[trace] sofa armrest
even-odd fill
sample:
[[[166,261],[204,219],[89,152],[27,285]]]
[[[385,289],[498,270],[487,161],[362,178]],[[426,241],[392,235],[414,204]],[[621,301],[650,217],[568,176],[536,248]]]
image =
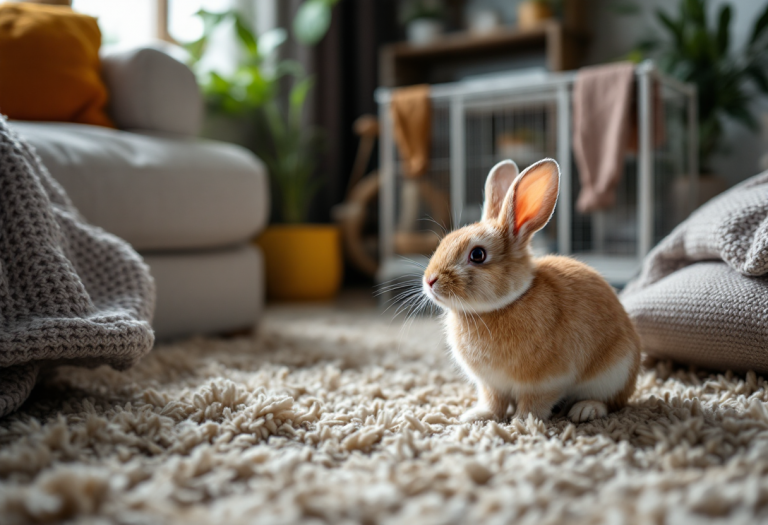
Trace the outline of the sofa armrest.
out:
[[[128,50],[104,51],[101,56],[103,77],[110,94],[108,111],[118,128],[126,130],[137,130],[156,131],[195,137],[200,131],[203,115],[203,101],[194,75],[188,67],[160,49],[151,46]]]

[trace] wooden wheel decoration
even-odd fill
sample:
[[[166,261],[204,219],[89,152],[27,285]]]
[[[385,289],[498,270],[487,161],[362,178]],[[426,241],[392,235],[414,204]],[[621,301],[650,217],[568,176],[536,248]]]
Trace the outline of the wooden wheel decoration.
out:
[[[380,185],[378,172],[374,171],[365,175],[366,168],[370,160],[379,131],[378,119],[371,115],[363,115],[356,120],[353,129],[361,139],[347,190],[347,196],[344,202],[334,207],[333,217],[340,227],[345,254],[351,264],[362,272],[373,277],[378,269],[378,236],[366,234],[366,225],[370,212],[377,205]]]
[[[374,276],[379,266],[378,247],[378,235],[369,233],[370,218],[378,203],[380,187],[380,179],[377,170],[364,175],[379,133],[379,125],[376,116],[364,115],[357,119],[354,125],[354,131],[361,139],[349,184],[345,201],[333,208],[333,216],[340,228],[346,257],[353,266],[369,276]],[[432,232],[419,231],[417,227],[419,206],[423,201],[436,222],[448,225],[450,221],[450,209],[448,196],[423,176],[403,178],[401,190],[401,211],[393,241],[395,252],[405,254],[431,254],[439,242],[439,238]]]

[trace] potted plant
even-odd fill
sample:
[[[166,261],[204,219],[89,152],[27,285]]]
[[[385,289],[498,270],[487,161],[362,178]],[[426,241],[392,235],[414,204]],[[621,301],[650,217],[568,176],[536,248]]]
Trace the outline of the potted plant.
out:
[[[333,298],[341,285],[342,269],[339,234],[336,226],[306,223],[311,204],[322,184],[316,173],[322,146],[321,133],[304,122],[303,115],[306,101],[314,81],[295,60],[269,60],[273,52],[288,38],[284,29],[275,29],[259,36],[255,35],[238,12],[211,13],[201,10],[205,31],[200,40],[187,45],[194,63],[198,65],[213,31],[223,23],[233,23],[243,59],[234,72],[227,76],[214,72],[201,73],[201,83],[210,113],[236,118],[247,126],[244,141],[265,163],[270,174],[274,221],[256,242],[264,251],[267,280],[267,293],[270,298],[281,300],[316,300]],[[331,21],[331,8],[339,0],[306,0],[299,9],[293,22],[293,35],[300,42],[310,45],[317,43],[326,33]]]
[[[726,119],[732,119],[755,131],[760,128],[749,107],[759,93],[768,94],[768,5],[754,25],[744,48],[732,51],[730,27],[732,8],[728,3],[721,6],[714,25],[708,20],[708,0],[680,0],[677,15],[670,14],[662,10],[656,10],[656,18],[663,32],[642,41],[631,55],[637,61],[648,55],[656,59],[661,70],[683,81],[695,84],[698,91],[699,143],[699,163],[702,174],[711,174],[712,155],[723,147],[723,125]]]
[[[206,106],[205,119],[202,132],[203,136],[236,143],[249,148],[255,142],[254,113],[269,100],[277,96],[278,80],[286,73],[269,66],[269,57],[287,38],[286,30],[276,28],[257,37],[250,29],[248,23],[240,13],[234,10],[217,13],[201,10],[195,14],[203,21],[204,31],[198,40],[183,45],[190,55],[189,64],[198,77]],[[208,50],[210,40],[214,33],[228,24],[234,28],[240,56],[239,62],[233,71],[226,73],[203,68],[203,58]]]
[[[268,280],[267,289],[270,298],[282,300],[325,300],[335,296],[341,283],[342,265],[340,246],[340,233],[336,225],[324,224],[308,224],[307,219],[312,201],[322,183],[314,176],[322,143],[319,131],[306,126],[302,119],[303,108],[312,84],[311,77],[293,76],[289,101],[269,100],[257,115],[258,129],[263,131],[255,151],[267,166],[271,176],[273,200],[280,222],[269,226],[256,243],[264,250]]]
[[[518,4],[518,28],[525,30],[535,28],[554,17],[556,9],[560,0],[524,0]]]
[[[401,22],[406,28],[407,40],[411,43],[417,45],[425,45],[433,42],[439,39],[444,31],[444,26],[443,22],[444,10],[441,0],[410,0],[402,4],[400,15]]]

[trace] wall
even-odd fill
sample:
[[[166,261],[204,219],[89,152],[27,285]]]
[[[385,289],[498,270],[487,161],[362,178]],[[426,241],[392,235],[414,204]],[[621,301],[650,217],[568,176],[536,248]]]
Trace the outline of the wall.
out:
[[[594,64],[617,59],[629,51],[650,27],[655,27],[655,11],[660,8],[669,11],[676,8],[677,3],[666,0],[644,0],[635,2],[640,6],[642,11],[639,17],[630,17],[618,15],[612,7],[616,0],[588,0],[588,7],[592,25],[592,44],[587,63]],[[760,136],[738,124],[729,122],[726,126],[727,150],[714,157],[713,166],[716,172],[726,178],[730,184],[735,184],[755,174],[760,170],[760,157],[768,151],[768,141]],[[731,31],[732,38],[731,49],[738,49],[742,47],[751,33],[755,20],[768,4],[768,0],[728,0],[733,7]],[[759,121],[764,119],[763,115],[768,115],[768,98],[762,97],[753,105],[753,112]],[[714,21],[717,12],[725,0],[710,0],[710,20]]]

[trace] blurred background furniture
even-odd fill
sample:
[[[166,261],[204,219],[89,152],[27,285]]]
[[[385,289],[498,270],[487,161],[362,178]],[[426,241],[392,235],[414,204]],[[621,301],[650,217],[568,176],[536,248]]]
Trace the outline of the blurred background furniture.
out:
[[[378,203],[380,183],[378,171],[374,170],[366,174],[367,167],[374,152],[374,148],[379,135],[379,120],[373,115],[363,115],[354,122],[354,132],[361,138],[349,183],[345,200],[333,208],[334,220],[339,224],[345,254],[352,265],[369,277],[374,277],[379,267],[378,254]]]
[[[307,211],[310,223],[328,223],[335,206],[351,198],[349,181],[356,165],[359,137],[350,131],[358,116],[377,112],[373,93],[378,86],[400,86],[417,82],[456,82],[471,78],[488,81],[509,73],[550,73],[625,59],[636,61],[671,54],[680,60],[659,62],[667,74],[684,81],[708,76],[695,73],[707,68],[724,73],[703,87],[710,97],[700,97],[699,130],[714,129],[706,114],[724,114],[710,101],[734,99],[715,94],[729,90],[755,94],[737,107],[758,120],[765,111],[765,97],[750,82],[727,82],[731,65],[745,66],[744,56],[762,57],[761,53],[744,53],[767,0],[726,0],[709,5],[705,17],[687,16],[687,11],[699,5],[699,0],[652,0],[642,1],[586,0],[341,0],[335,5],[326,37],[310,47],[289,36],[267,61],[298,60],[315,79],[306,99],[304,124],[322,129],[327,147],[316,171],[316,180],[323,182]],[[233,10],[241,14],[247,28],[260,38],[276,28],[292,28],[294,16],[307,0],[223,0],[215,6],[204,0],[145,0],[127,3],[73,0],[74,9],[98,17],[105,42],[134,42],[139,38],[160,38],[188,45],[199,41],[205,26],[193,12],[204,7],[220,14]],[[234,66],[253,65],[237,31],[228,23],[221,25],[222,39],[211,39],[211,62],[192,65],[205,89],[209,124],[221,122],[221,112],[234,123],[230,126],[204,126],[213,139],[239,143],[253,150],[260,141],[239,122],[249,118],[248,112],[216,111],[223,93],[237,97],[242,87]],[[708,163],[700,162],[699,194],[702,201],[755,173],[766,150],[763,138],[751,128],[741,127],[726,115],[721,121],[722,138]],[[378,230],[376,209],[367,205],[364,219],[346,223],[356,227],[363,223],[362,233],[350,232],[365,242],[365,254],[375,258],[377,250],[368,248]],[[370,263],[362,270],[352,257],[345,270],[345,287],[371,288]],[[530,156],[531,133],[508,134],[497,144],[512,154]],[[430,42],[412,42],[410,26],[429,18],[442,28]],[[698,35],[690,45],[675,46],[671,28],[661,22],[660,15],[672,18],[674,27],[685,26],[685,34]],[[533,25],[521,14],[524,6],[549,4],[550,17],[539,16]],[[701,49],[728,48],[702,62],[695,58]],[[718,21],[726,8],[732,10],[728,32],[718,29]],[[206,80],[206,67],[220,74],[232,89],[225,93],[219,78]],[[377,148],[362,173],[374,172],[380,163]],[[583,231],[584,246],[591,244],[592,219]],[[420,5],[440,6],[430,14],[407,8]],[[359,196],[364,202],[379,189],[372,184]],[[388,52],[395,50],[397,64],[386,64]],[[681,64],[677,71],[667,69],[672,62]],[[654,52],[646,46],[655,41],[659,45]],[[401,80],[391,78],[394,73],[402,74]],[[686,194],[684,185],[674,189]],[[675,217],[683,210],[673,210]]]
[[[630,70],[631,82],[636,85],[637,100],[631,105],[629,133],[639,139],[622,147],[615,205],[581,214],[575,207],[581,186],[579,172],[572,159],[574,140],[572,134],[573,107],[572,94],[578,72],[509,74],[491,79],[468,80],[431,86],[431,145],[427,169],[420,179],[446,198],[450,206],[449,220],[441,220],[430,197],[421,191],[413,198],[404,153],[396,144],[395,121],[392,108],[395,93],[404,88],[377,90],[381,130],[380,151],[380,242],[381,264],[375,280],[381,284],[413,275],[413,262],[424,264],[435,248],[443,228],[459,227],[480,220],[483,200],[483,183],[493,164],[511,157],[522,170],[541,158],[557,158],[561,168],[561,186],[556,212],[549,224],[534,237],[532,246],[537,255],[552,253],[572,255],[595,267],[613,286],[622,287],[636,274],[646,253],[695,208],[699,175],[695,87],[662,75],[649,60]],[[401,240],[418,236],[433,243],[406,243]]]
[[[480,33],[476,31],[463,31],[448,35],[428,44],[416,44],[409,42],[399,42],[383,46],[381,50],[379,78],[382,86],[393,87],[421,83],[440,83],[458,80],[466,76],[529,67],[545,67],[550,71],[562,71],[576,68],[582,63],[589,41],[584,15],[583,1],[564,3],[565,11],[561,20],[552,19],[530,27],[494,28]]]
[[[265,227],[269,214],[269,191],[266,171],[260,160],[248,150],[231,144],[197,138],[203,115],[203,103],[195,78],[189,68],[159,49],[149,47],[104,53],[102,57],[103,76],[110,93],[109,114],[119,129],[68,123],[13,121],[12,126],[35,147],[43,162],[87,220],[130,242],[144,257],[157,283],[157,305],[154,323],[157,339],[235,331],[252,327],[259,317],[264,301],[263,265],[260,251],[249,242]]]

